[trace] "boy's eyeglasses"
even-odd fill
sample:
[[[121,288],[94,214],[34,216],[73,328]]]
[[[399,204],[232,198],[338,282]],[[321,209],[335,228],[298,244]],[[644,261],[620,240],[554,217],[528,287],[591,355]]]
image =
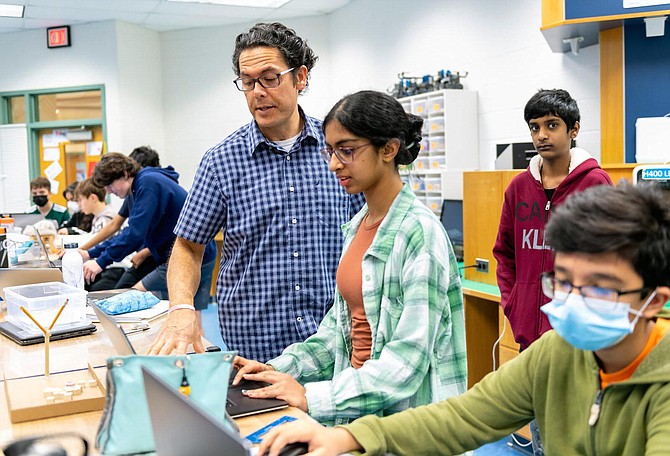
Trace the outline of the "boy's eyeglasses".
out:
[[[371,145],[371,143],[366,143],[357,146],[351,147],[345,147],[329,148],[319,149],[322,157],[326,163],[330,163],[332,155],[335,154],[339,161],[344,164],[348,164],[354,161],[354,151],[359,148],[366,146]]]
[[[280,77],[285,74],[290,72],[296,68],[292,67],[279,73],[269,73],[257,78],[239,77],[233,81],[239,91],[247,92],[254,90],[256,83],[259,83],[265,89],[278,87],[281,81]]]
[[[632,290],[619,290],[611,288],[602,287],[587,285],[575,286],[569,281],[556,279],[553,272],[546,272],[541,275],[542,289],[545,295],[550,298],[561,302],[565,301],[574,288],[576,289],[583,298],[591,298],[611,302],[613,308],[618,302],[620,296],[627,294],[640,293],[642,297],[648,293],[650,289],[645,287]]]

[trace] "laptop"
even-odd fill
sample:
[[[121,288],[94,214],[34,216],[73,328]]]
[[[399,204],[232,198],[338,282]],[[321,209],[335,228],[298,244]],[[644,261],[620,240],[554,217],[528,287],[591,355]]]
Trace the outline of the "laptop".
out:
[[[247,380],[242,380],[238,385],[234,386],[230,385],[236,373],[234,370],[229,377],[229,384],[227,396],[226,411],[232,418],[236,418],[285,408],[289,406],[285,401],[277,399],[267,399],[251,398],[243,394],[242,391],[255,389],[267,386],[266,383]],[[118,354],[123,356],[137,354],[135,350],[120,324],[111,316],[106,313],[95,304],[89,301],[89,305],[92,307],[104,330]]]
[[[250,456],[256,454],[250,443],[239,435],[239,429],[230,416],[226,416],[227,427],[221,423],[144,367],[142,367],[146,395],[153,431],[156,454],[162,456],[208,456],[212,454],[224,454],[228,456]],[[306,444],[299,443],[287,445],[279,454],[283,456],[303,454],[307,452]]]
[[[33,225],[38,222],[46,218],[40,213],[35,214],[14,214],[10,216],[14,219],[14,226],[16,227],[25,228],[26,226]]]
[[[58,259],[52,260],[50,258],[49,253],[39,232],[35,227],[35,233],[37,241],[51,268],[62,268],[62,259]]]
[[[37,332],[25,330],[7,321],[0,323],[0,334],[8,338],[18,344],[23,346],[44,343],[44,337],[42,333],[36,329]],[[90,323],[81,326],[51,331],[50,341],[60,340],[93,334],[97,329],[94,324]]]

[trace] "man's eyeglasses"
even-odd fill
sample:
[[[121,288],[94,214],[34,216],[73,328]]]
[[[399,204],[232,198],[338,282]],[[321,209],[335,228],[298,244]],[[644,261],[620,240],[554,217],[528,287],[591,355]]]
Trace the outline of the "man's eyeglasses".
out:
[[[265,74],[258,78],[239,77],[233,81],[239,91],[247,92],[254,90],[256,82],[258,83],[264,88],[275,88],[279,86],[280,82],[280,77],[285,74],[290,72],[296,68],[292,67],[279,73],[271,73]]]
[[[632,290],[619,290],[610,288],[587,285],[575,286],[569,281],[556,279],[553,272],[544,272],[541,277],[542,290],[547,297],[554,299],[560,302],[565,301],[574,288],[576,289],[583,298],[591,298],[611,302],[613,307],[617,304],[620,296],[635,293],[640,293],[642,298],[651,290],[645,287]]]
[[[329,148],[319,149],[322,157],[326,163],[330,163],[331,158],[334,153],[338,159],[341,163],[346,164],[353,162],[354,158],[354,151],[359,148],[369,145],[372,143],[367,143],[352,147],[345,147]]]

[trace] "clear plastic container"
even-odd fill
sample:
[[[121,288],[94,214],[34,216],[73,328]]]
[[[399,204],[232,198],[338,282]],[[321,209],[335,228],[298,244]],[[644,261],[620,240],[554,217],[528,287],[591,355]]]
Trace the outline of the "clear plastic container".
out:
[[[48,328],[57,314],[61,306],[68,300],[68,303],[59,317],[53,329],[65,329],[69,327],[79,326],[86,323],[86,300],[87,292],[60,282],[48,282],[42,283],[4,288],[7,308],[7,320],[15,325],[32,332],[41,332],[30,318],[20,310],[22,306],[27,309],[30,313],[44,328]]]
[[[432,152],[444,152],[445,148],[445,139],[443,135],[441,136],[431,136],[429,142],[429,150]]]
[[[413,109],[413,113],[418,116],[425,117],[427,116],[427,100],[418,100],[414,102]]]
[[[431,156],[430,159],[429,164],[429,168],[432,169],[436,169],[445,168],[446,164],[446,158],[443,156]]]
[[[431,192],[437,192],[441,191],[441,179],[438,175],[438,177],[426,177],[425,180],[425,190]]]
[[[429,114],[438,114],[443,112],[444,110],[444,98],[441,96],[437,97],[434,97],[429,100],[428,105],[428,110]]]
[[[444,126],[445,126],[443,117],[433,117],[435,118],[430,118],[427,120],[428,130],[429,133],[435,133],[444,132]]]

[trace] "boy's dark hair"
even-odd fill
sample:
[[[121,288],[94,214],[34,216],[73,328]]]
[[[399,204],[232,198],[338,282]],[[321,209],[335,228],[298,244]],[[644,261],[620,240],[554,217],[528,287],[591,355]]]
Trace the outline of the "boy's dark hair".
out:
[[[566,90],[560,89],[547,90],[541,89],[529,99],[524,109],[524,119],[528,125],[531,119],[535,119],[549,115],[555,115],[559,117],[566,123],[569,132],[580,119],[580,113],[577,103]]]
[[[557,207],[547,223],[545,234],[548,242],[555,252],[614,253],[625,261],[629,261],[635,270],[643,279],[645,288],[653,288],[670,284],[670,194],[655,184],[640,184],[633,186],[624,180],[614,187],[606,185],[592,187],[568,197],[563,205]]]
[[[420,150],[421,132],[423,119],[415,115],[406,113],[398,101],[389,95],[375,91],[362,91],[346,96],[336,103],[327,115],[323,123],[323,131],[334,118],[345,128],[355,135],[368,139],[375,147],[381,147],[387,144],[391,139],[398,139],[400,143],[399,151],[394,160],[396,165],[406,165],[412,163],[416,158]]]
[[[306,88],[309,80],[309,74],[315,63],[318,58],[307,44],[307,42],[298,36],[294,30],[280,23],[257,23],[247,32],[242,33],[237,36],[235,42],[235,47],[232,59],[234,72],[238,76],[240,75],[239,60],[241,52],[248,49],[259,47],[270,47],[275,48],[280,51],[288,67],[297,69],[304,65],[308,70],[308,78]]]
[[[80,182],[74,191],[75,199],[81,195],[85,198],[87,198],[92,194],[96,195],[100,202],[104,202],[106,197],[106,191],[102,188],[95,185],[92,178],[86,178]]]
[[[140,165],[133,159],[121,153],[112,152],[103,155],[100,161],[96,164],[92,178],[93,183],[95,186],[103,188],[118,179],[126,177],[134,177],[141,169]]]
[[[142,167],[160,167],[160,159],[158,153],[153,149],[149,146],[141,146],[134,149],[128,156],[133,159]]]
[[[73,198],[75,194],[75,190],[78,184],[78,181],[74,181],[65,188],[62,193],[62,196],[67,200],[66,194],[70,192],[73,196]]]
[[[31,190],[33,189],[42,188],[46,188],[50,193],[51,191],[51,185],[50,180],[43,176],[39,176],[31,180],[30,185]]]

